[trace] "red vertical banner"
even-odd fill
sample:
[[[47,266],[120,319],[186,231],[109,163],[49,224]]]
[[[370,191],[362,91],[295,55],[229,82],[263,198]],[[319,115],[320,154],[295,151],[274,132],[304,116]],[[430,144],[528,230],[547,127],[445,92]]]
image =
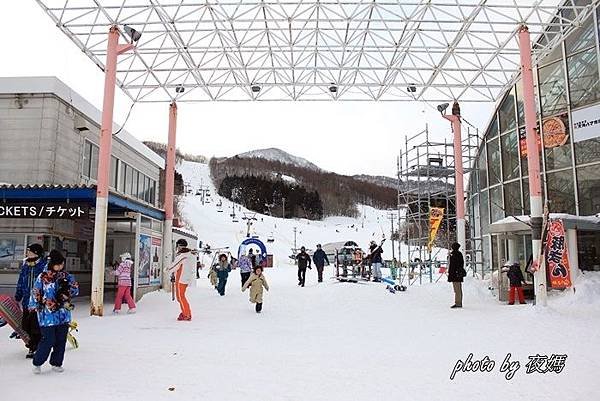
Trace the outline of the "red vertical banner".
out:
[[[545,251],[546,265],[549,273],[551,288],[567,288],[571,286],[570,268],[569,263],[567,246],[564,226],[562,220],[558,219],[548,222],[548,231],[546,241],[546,247]]]

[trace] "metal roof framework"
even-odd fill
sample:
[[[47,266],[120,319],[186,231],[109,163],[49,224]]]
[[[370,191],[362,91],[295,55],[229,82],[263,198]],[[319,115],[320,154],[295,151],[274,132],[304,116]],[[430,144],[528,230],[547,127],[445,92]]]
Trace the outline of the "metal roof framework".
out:
[[[516,77],[520,66],[517,35],[520,25],[527,25],[534,39],[533,54],[534,64],[548,54],[598,6],[599,0],[307,0],[36,0],[61,30],[100,68],[104,69],[108,32],[111,25],[130,26],[143,34],[135,49],[118,59],[117,84],[134,102],[271,101],[458,101],[493,102]],[[124,43],[130,39],[121,29]]]

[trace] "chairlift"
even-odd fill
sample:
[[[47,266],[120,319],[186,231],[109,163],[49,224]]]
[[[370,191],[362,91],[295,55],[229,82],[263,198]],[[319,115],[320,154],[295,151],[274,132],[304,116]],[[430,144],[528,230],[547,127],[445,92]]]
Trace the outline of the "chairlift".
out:
[[[267,238],[267,242],[269,243],[273,243],[275,241],[272,231],[269,236]]]

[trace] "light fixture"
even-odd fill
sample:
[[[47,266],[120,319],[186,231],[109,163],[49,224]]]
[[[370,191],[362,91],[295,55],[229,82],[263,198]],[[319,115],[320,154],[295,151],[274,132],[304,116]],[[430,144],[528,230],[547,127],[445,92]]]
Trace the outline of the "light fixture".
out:
[[[437,110],[443,115],[446,110],[449,107],[449,103],[444,103],[437,106]]]
[[[337,93],[338,89],[338,87],[335,83],[331,83],[331,84],[328,89],[332,93]]]
[[[141,33],[127,25],[125,25],[124,28],[125,31],[130,38],[131,39],[131,43],[137,43],[140,39],[142,35]]]
[[[184,92],[185,91],[185,87],[182,85],[180,84],[175,87],[175,89],[176,93],[180,94]]]
[[[252,92],[255,93],[259,93],[261,91],[261,87],[260,86],[256,84],[252,84],[251,87]]]
[[[407,88],[407,92],[411,93],[415,93],[417,89],[415,84],[409,84]]]

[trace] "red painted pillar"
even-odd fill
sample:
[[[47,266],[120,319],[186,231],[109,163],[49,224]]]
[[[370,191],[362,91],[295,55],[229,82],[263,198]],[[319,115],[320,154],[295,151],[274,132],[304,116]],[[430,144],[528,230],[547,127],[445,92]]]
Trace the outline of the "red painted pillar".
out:
[[[114,26],[109,29],[105,72],[104,96],[100,136],[95,217],[91,297],[90,314],[99,316],[103,316],[103,300],[106,240],[108,205],[108,187],[113,129],[113,117],[117,62],[117,56],[131,49],[133,44],[118,45],[119,33],[118,27]]]
[[[460,248],[463,253],[466,252],[466,229],[464,203],[464,173],[462,155],[462,137],[460,115],[443,115],[443,117],[451,122],[453,133],[454,162],[455,166],[455,191],[456,215],[457,223],[456,225],[457,241],[460,245]]]
[[[536,304],[547,305],[546,273],[540,269],[541,262],[542,232],[542,222],[543,210],[540,165],[540,156],[536,131],[537,123],[533,77],[530,34],[526,26],[521,26],[519,33],[519,43],[522,81],[523,85],[523,99],[526,129],[527,157],[529,177],[529,191],[531,210],[532,242],[534,277]]]
[[[165,172],[164,204],[165,214],[165,220],[163,236],[163,263],[164,267],[168,267],[172,262],[172,231],[174,212],[173,213],[174,187],[174,181],[176,154],[176,134],[177,112],[177,104],[174,102],[170,104],[169,111],[168,138]],[[170,290],[170,277],[163,276],[163,289]]]

